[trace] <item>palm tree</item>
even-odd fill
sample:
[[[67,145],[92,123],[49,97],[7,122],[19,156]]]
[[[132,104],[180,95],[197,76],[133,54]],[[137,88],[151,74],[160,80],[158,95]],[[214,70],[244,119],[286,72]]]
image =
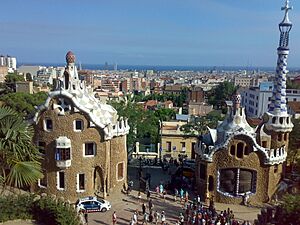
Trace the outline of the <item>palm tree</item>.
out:
[[[0,183],[3,187],[3,191],[7,186],[12,186],[20,188],[28,186],[38,181],[38,179],[43,177],[41,170],[40,158],[39,153],[36,147],[32,144],[33,130],[31,126],[19,115],[14,111],[7,107],[0,107],[0,177]]]

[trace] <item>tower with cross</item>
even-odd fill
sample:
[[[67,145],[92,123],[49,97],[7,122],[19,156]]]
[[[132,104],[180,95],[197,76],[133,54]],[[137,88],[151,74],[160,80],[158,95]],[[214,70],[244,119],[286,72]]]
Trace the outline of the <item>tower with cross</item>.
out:
[[[286,0],[285,6],[281,8],[284,12],[284,18],[279,24],[280,35],[279,46],[277,49],[277,53],[278,55],[276,73],[274,84],[273,94],[271,99],[271,103],[268,111],[265,116],[266,121],[266,129],[271,132],[274,132],[274,136],[288,135],[288,133],[292,131],[293,125],[291,121],[291,117],[287,111],[286,88],[287,72],[288,74],[287,65],[287,61],[289,53],[289,35],[292,27],[292,23],[289,19],[289,12],[292,8],[289,4],[289,0]]]

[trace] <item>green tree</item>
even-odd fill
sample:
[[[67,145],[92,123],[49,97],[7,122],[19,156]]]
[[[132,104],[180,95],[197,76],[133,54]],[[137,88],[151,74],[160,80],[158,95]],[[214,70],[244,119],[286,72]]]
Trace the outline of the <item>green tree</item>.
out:
[[[25,81],[24,77],[21,75],[19,75],[15,73],[10,73],[6,75],[5,80],[6,83],[14,83],[18,81]]]
[[[300,89],[300,84],[296,83],[292,81],[288,78],[287,80],[287,84],[286,82],[287,89]]]
[[[1,167],[0,175],[0,179],[4,190],[6,186],[23,187],[30,185],[36,182],[39,178],[43,178],[42,177],[39,153],[36,147],[32,144],[33,130],[23,119],[19,114],[13,110],[7,107],[0,107],[0,169]]]
[[[292,167],[299,162],[300,152],[300,119],[293,119],[292,121],[294,125],[294,127],[289,136],[289,149],[287,159],[290,164],[291,162]]]
[[[181,127],[181,129],[184,133],[194,135],[198,134],[202,135],[208,131],[207,128],[208,127],[212,128],[216,128],[219,120],[220,122],[223,118],[221,112],[216,110],[211,112],[205,116],[192,116],[189,122]]]
[[[176,112],[172,109],[164,108],[160,108],[162,109],[157,109],[154,113],[154,114],[157,118],[158,120],[163,121],[168,121],[175,118],[176,114]]]
[[[222,83],[221,83],[217,86],[212,89],[212,90],[208,92],[208,103],[214,106],[218,109],[222,108],[226,100],[231,100],[233,94],[237,91],[238,87],[234,86],[234,84],[230,82],[226,81]]]
[[[109,103],[117,110],[119,117],[123,117],[128,119],[128,123],[130,127],[129,133],[127,137],[128,150],[132,149],[137,141],[140,141],[145,138],[150,138],[151,143],[157,143],[159,140],[159,121],[166,121],[171,119],[175,117],[175,112],[171,109],[159,109],[156,111],[147,110],[149,111],[144,110],[143,106],[136,103],[134,98],[128,96],[126,100],[118,101],[120,102],[112,101]]]
[[[276,224],[289,224],[293,225],[300,224],[300,203],[299,205],[300,199],[300,195],[298,194],[288,194],[283,197],[283,200],[278,209],[276,215]]]
[[[5,105],[10,107],[21,114],[25,117],[27,118],[31,116],[31,114],[35,112],[35,106],[36,106],[40,105],[46,101],[47,95],[45,92],[39,92],[34,94],[24,93],[19,92],[17,93],[13,92],[5,95],[0,96],[0,101],[3,101]]]

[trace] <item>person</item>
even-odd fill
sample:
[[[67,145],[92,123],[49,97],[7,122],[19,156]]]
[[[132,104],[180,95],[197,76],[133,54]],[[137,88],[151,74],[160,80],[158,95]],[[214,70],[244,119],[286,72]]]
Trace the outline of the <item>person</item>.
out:
[[[80,210],[79,213],[80,220],[82,224],[85,224],[86,223],[84,215],[84,210]]]
[[[161,213],[161,224],[164,225],[165,225],[166,220],[165,213],[163,210]]]
[[[243,204],[246,206],[248,206],[249,202],[249,196],[246,192],[243,196]]]
[[[157,210],[154,212],[154,216],[155,224],[157,224],[159,220],[159,214]]]
[[[143,223],[141,224],[147,224],[148,218],[148,214],[146,212],[142,215],[144,215],[143,218]]]
[[[159,194],[159,186],[156,186],[156,192],[158,196]]]
[[[166,194],[166,190],[164,190],[163,193],[163,198],[165,202]]]
[[[151,225],[153,221],[153,218],[152,211],[149,215],[148,220]]]
[[[86,209],[84,212],[85,224],[88,224],[88,214]]]
[[[159,187],[160,194],[162,194],[164,189],[163,185],[161,183]]]
[[[175,188],[174,193],[174,200],[176,203],[176,198],[178,195],[178,190],[179,189]]]
[[[144,202],[142,205],[142,214],[144,215],[146,211],[146,206]]]
[[[149,202],[150,196],[151,194],[149,190],[147,192],[147,199]]]
[[[189,196],[189,194],[187,190],[185,193],[185,200],[187,203]]]
[[[112,216],[112,220],[113,224],[114,225],[117,223],[117,216],[115,210]]]
[[[183,199],[184,193],[183,189],[181,187],[180,192],[180,203],[181,203]]]
[[[180,213],[179,217],[180,225],[184,225],[184,217],[182,213]]]
[[[154,205],[152,201],[152,199],[150,199],[148,204],[149,208],[149,209],[150,214]]]
[[[142,202],[141,201],[141,194],[142,193],[138,192],[138,203]]]
[[[137,224],[138,220],[137,216],[137,212],[134,212],[132,219],[133,220],[133,224]]]
[[[200,205],[201,201],[201,199],[199,195],[197,195],[197,204]]]

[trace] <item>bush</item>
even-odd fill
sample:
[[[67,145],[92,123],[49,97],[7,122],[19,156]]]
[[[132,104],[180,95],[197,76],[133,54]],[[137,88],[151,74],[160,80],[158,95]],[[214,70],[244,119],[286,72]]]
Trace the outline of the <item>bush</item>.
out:
[[[51,225],[55,224],[62,225],[79,225],[80,223],[79,219],[75,210],[70,206],[62,201],[58,201],[48,196],[36,200],[38,195],[32,194],[29,195],[7,196],[0,197],[0,222],[19,219],[34,219],[39,222],[46,225]]]

